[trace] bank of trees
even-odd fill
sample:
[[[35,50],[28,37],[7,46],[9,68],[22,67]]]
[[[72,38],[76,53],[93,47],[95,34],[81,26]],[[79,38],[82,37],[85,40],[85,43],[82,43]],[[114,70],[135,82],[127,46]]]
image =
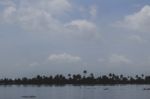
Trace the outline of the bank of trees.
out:
[[[61,75],[63,74],[58,74],[54,76],[50,75],[51,76],[43,76],[37,75],[36,77],[30,78],[22,77],[24,78],[10,79],[6,78],[2,79],[0,79],[0,84],[3,85],[10,85],[14,84],[18,85],[22,84],[20,85],[56,85],[73,84],[83,84],[81,85],[86,84],[84,85],[89,84],[94,84],[92,85],[97,84],[150,84],[150,76],[146,76],[142,74],[143,75],[137,75],[134,77],[131,76],[117,75],[111,73],[107,75],[103,75],[97,76],[95,77],[93,73],[87,74],[87,73],[86,69],[81,76],[81,74],[68,74],[67,76]]]

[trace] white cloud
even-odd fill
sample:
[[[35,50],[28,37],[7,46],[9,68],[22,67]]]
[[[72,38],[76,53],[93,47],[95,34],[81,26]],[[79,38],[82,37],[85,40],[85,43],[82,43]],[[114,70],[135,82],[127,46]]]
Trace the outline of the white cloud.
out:
[[[97,31],[97,27],[93,22],[86,20],[82,19],[84,20],[74,20],[69,23],[68,23],[64,26],[67,27],[69,31],[67,32],[70,33],[71,33],[75,36],[84,37],[90,39],[88,38],[92,38],[99,37],[99,33]]]
[[[130,40],[138,43],[145,43],[147,41],[145,40],[140,36],[138,35],[133,35],[127,38]]]
[[[126,16],[124,19],[124,20],[117,22],[117,26],[120,27],[122,27],[138,31],[143,32],[149,32],[150,30],[149,25],[150,27],[150,6],[149,5],[145,5],[140,11],[135,13],[131,15]]]
[[[78,56],[73,56],[69,54],[65,53],[61,54],[53,54],[48,57],[48,59],[50,62],[63,63],[73,63],[81,61],[81,58]]]
[[[34,67],[39,65],[39,63],[35,62],[32,63],[28,65],[31,67]]]
[[[46,33],[56,37],[58,35],[62,37],[84,38],[87,39],[92,38],[99,37],[99,33],[97,32],[97,28],[95,23],[88,20],[84,19],[73,20],[69,22],[65,22],[65,24],[62,20],[64,19],[63,15],[65,15],[69,13],[66,11],[71,11],[72,6],[71,1],[67,0],[32,0],[34,1],[28,0],[22,0],[17,2],[19,2],[18,4],[10,0],[12,3],[12,4],[8,2],[2,3],[0,3],[0,5],[4,5],[4,9],[0,10],[0,23],[10,24],[17,25],[27,31],[35,33]],[[91,13],[92,15],[96,14],[96,10],[95,7],[91,7]]]
[[[89,12],[91,16],[92,17],[96,17],[97,15],[97,7],[94,5],[90,7],[90,11]]]
[[[37,7],[40,9],[42,9],[49,12],[53,14],[62,14],[62,12],[67,11],[71,8],[71,4],[70,4],[69,0],[43,0],[45,1],[41,0],[38,0]]]
[[[65,26],[68,26],[76,29],[83,30],[95,30],[96,28],[95,24],[87,20],[74,20],[72,21]]]
[[[16,12],[16,8],[14,6],[10,6],[8,7],[4,10],[2,18],[3,17],[4,18],[6,22],[10,22],[12,20],[10,20],[12,16],[13,18],[13,14]]]
[[[123,55],[114,54],[110,56],[109,59],[109,63],[120,64],[127,64],[131,63],[131,60],[127,58],[127,57]]]
[[[20,0],[22,1],[17,1],[20,3],[15,3],[12,1],[13,4],[10,4],[10,2],[4,2],[0,3],[0,5],[4,6],[4,9],[0,11],[1,22],[5,23],[6,22],[18,24],[22,27],[26,29],[33,30],[38,30],[36,31],[43,30],[41,31],[45,30],[46,31],[51,30],[52,32],[55,31],[60,30],[57,28],[61,28],[63,25],[59,19],[55,17],[61,15],[67,11],[71,9],[71,5],[69,1],[69,0],[34,0],[33,1],[29,0]]]
[[[105,59],[104,58],[100,58],[99,57],[98,62],[102,63],[100,62],[105,62]]]
[[[0,0],[0,5],[9,6],[14,6],[15,5],[12,0]]]

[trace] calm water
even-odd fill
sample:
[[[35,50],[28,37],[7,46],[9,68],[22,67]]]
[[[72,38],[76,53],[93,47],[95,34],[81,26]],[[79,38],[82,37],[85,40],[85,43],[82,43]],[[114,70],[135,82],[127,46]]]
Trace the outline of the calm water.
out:
[[[67,85],[65,86],[27,86],[0,86],[0,99],[150,99],[150,90],[143,90],[143,88],[150,88],[150,85],[135,85],[117,86],[75,86]],[[32,98],[30,97],[23,98],[22,96],[37,96]]]

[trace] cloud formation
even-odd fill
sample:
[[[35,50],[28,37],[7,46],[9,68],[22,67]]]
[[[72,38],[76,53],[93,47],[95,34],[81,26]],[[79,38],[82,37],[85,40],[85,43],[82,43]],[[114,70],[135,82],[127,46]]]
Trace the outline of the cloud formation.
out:
[[[20,27],[28,31],[34,32],[34,33],[38,32],[43,33],[47,33],[51,35],[64,35],[64,37],[72,36],[70,37],[89,38],[96,37],[97,35],[97,31],[96,24],[86,19],[78,19],[65,22],[62,21],[62,19],[66,19],[62,16],[70,12],[71,12],[72,6],[74,5],[72,5],[70,0],[36,0],[36,2],[29,0],[23,0],[17,2],[19,2],[18,5],[14,2],[10,0],[9,0],[6,2],[0,3],[0,5],[4,7],[0,15],[1,19],[1,23],[8,24],[14,24],[19,26],[17,27]],[[96,12],[95,8],[92,7],[91,10],[91,14],[96,14]]]
[[[2,10],[1,15],[0,15],[3,22],[16,23],[23,27],[23,28],[37,30],[35,29],[49,30],[51,29],[57,31],[55,30],[59,30],[56,28],[60,28],[61,22],[58,18],[55,18],[59,15],[63,13],[69,9],[70,9],[71,5],[68,1],[69,0],[36,0],[36,2],[30,1],[31,0],[18,1],[19,3],[19,5],[18,5],[10,0],[8,3],[8,1],[4,3],[0,3],[2,7],[3,6],[4,6],[4,10]]]
[[[140,36],[138,35],[132,35],[127,38],[131,41],[133,41],[139,43],[145,43],[147,41],[145,40]]]
[[[150,6],[149,5],[145,5],[140,11],[136,12],[133,14],[125,16],[125,18],[121,21],[117,22],[116,26],[117,25],[119,27],[127,28],[133,30],[141,32],[149,32],[150,30],[149,25],[150,27]]]
[[[130,72],[128,69],[137,71],[142,69],[144,71],[149,69],[144,67],[148,67],[149,63],[144,62],[150,55],[148,54],[150,49],[149,42],[150,20],[150,7],[147,2],[143,4],[146,5],[137,10],[136,4],[140,4],[138,7],[142,6],[138,0],[132,2],[128,0],[123,2],[131,2],[131,3],[122,3],[122,1],[115,2],[110,0],[109,6],[107,2],[108,1],[90,0],[27,0],[0,0],[0,55],[1,53],[0,60],[0,72],[10,73],[5,71],[21,72],[23,71],[29,73],[28,71],[50,72],[51,71],[57,72],[58,70],[71,72],[77,70],[88,69],[89,71],[106,72],[110,69],[110,72],[124,72],[126,67],[126,72]],[[114,21],[118,27],[110,27],[110,24],[114,24]],[[118,4],[124,4],[124,6],[120,5],[121,7],[117,9]],[[125,16],[122,20],[122,16]],[[143,62],[143,65],[139,64]],[[119,22],[115,22],[119,20]]]
[[[50,62],[63,63],[75,63],[81,61],[81,58],[79,56],[75,56],[65,53],[61,54],[51,54],[48,58],[48,59]]]
[[[127,58],[127,57],[123,55],[114,54],[109,57],[109,61],[110,63],[119,64],[127,64],[131,63],[131,60]]]
[[[74,36],[84,37],[87,38],[93,38],[97,36],[98,38],[99,35],[97,31],[97,27],[93,22],[86,20],[82,19],[84,20],[74,20],[66,24],[65,27],[68,28],[69,32],[68,30],[69,33],[73,33]]]
[[[89,12],[91,16],[92,18],[93,16],[93,18],[97,16],[97,7],[94,5],[90,7],[90,11]]]

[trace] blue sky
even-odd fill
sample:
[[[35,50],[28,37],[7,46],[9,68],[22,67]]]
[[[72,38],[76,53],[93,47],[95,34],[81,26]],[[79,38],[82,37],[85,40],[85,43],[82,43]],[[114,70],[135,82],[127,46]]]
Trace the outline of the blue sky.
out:
[[[80,0],[0,0],[0,50],[0,74],[2,77],[31,76],[38,74],[73,73],[81,73],[85,69],[90,72],[99,73],[107,73],[111,72],[113,73],[134,74],[139,73],[148,74],[150,71],[150,54],[149,52],[150,48],[149,44],[150,34],[149,35],[150,27],[150,2],[147,0]]]

